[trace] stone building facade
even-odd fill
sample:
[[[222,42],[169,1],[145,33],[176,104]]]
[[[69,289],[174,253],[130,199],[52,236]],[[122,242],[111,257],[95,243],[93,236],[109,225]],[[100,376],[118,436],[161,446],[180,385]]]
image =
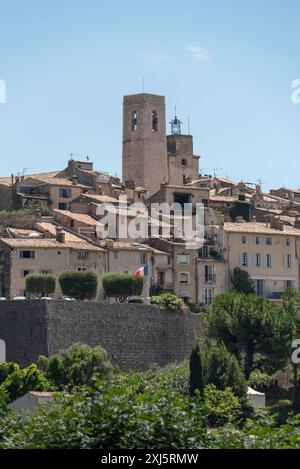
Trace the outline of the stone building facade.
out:
[[[144,187],[148,190],[150,195],[159,190],[161,181],[167,181],[167,149],[166,130],[165,101],[165,97],[143,93],[135,95],[124,96],[123,108],[123,181],[127,184],[132,180],[136,186]]]

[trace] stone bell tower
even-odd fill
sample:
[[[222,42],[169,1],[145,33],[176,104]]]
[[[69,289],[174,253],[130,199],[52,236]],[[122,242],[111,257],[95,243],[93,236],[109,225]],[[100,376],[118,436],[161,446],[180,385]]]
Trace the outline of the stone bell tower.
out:
[[[123,153],[122,157],[123,171],[123,181],[126,183],[133,181],[136,187],[139,186],[143,187],[149,191],[150,196],[159,190],[162,182],[167,182],[168,173],[167,164],[167,150],[166,127],[165,102],[166,97],[144,93],[134,95],[124,96],[123,107]]]

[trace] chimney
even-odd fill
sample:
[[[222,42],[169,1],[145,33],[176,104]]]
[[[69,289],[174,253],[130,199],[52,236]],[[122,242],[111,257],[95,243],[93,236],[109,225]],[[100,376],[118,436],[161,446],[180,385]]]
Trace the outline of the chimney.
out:
[[[14,182],[14,174],[11,174],[11,185],[13,188]]]
[[[78,183],[78,176],[77,175],[73,175],[72,180],[73,185],[77,185]]]
[[[114,240],[107,238],[105,241],[105,247],[108,249],[113,249],[114,245]]]
[[[56,241],[60,243],[65,243],[65,233],[61,227],[56,227]]]
[[[297,217],[296,215],[294,226],[295,228],[300,229],[300,215],[298,215]]]

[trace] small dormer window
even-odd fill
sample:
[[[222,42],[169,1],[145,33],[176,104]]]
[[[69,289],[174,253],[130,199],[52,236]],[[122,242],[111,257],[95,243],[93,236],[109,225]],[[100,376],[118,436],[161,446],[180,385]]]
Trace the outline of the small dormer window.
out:
[[[131,129],[132,131],[136,131],[137,129],[137,112],[135,111],[133,111],[131,117]]]
[[[158,116],[156,111],[153,111],[152,114],[152,131],[158,131]]]

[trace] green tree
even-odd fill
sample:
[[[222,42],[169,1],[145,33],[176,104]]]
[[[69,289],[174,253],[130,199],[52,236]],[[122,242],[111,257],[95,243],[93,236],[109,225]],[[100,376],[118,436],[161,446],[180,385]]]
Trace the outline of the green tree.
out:
[[[246,202],[246,198],[244,194],[238,195],[238,199],[230,210],[230,216],[233,221],[235,221],[237,217],[242,217],[245,221],[249,222],[250,220],[251,205],[247,200]]]
[[[59,284],[62,292],[64,296],[73,298],[77,300],[91,300],[95,299],[97,295],[98,285],[98,278],[95,272],[91,271],[83,271],[69,270],[63,272],[59,277]]]
[[[231,388],[235,395],[240,398],[246,398],[246,389],[247,389],[245,377],[235,356],[229,352],[222,341],[208,340],[203,343],[201,352],[203,367],[203,376],[205,385],[213,384],[220,390],[224,390],[227,388]]]
[[[189,393],[191,397],[195,396],[198,391],[200,396],[204,397],[204,391],[203,372],[201,355],[199,342],[197,342],[194,347],[190,356],[190,380]]]
[[[26,368],[22,369],[17,365],[14,367],[14,371],[10,374],[7,377],[0,387],[0,391],[7,393],[10,402],[14,400],[30,391],[43,391],[49,389],[49,384],[43,373],[39,370],[34,363]]]
[[[300,293],[293,289],[287,289],[283,296],[283,305],[285,309],[292,317],[294,326],[293,331],[293,339],[300,339]],[[300,381],[299,364],[291,362],[293,373],[293,393],[294,405],[300,407]]]
[[[56,399],[51,406],[43,406],[34,415],[24,419],[18,419],[9,416],[1,420],[0,441],[0,448],[21,449],[29,448],[36,449],[80,448],[85,449],[118,449],[131,448],[149,449],[182,448],[189,449],[205,447],[205,443],[207,438],[205,409],[203,403],[198,400],[187,398],[171,391],[156,390],[143,393],[139,392],[134,384],[127,383],[126,387],[122,384],[110,384],[101,382],[93,391],[87,390],[67,399],[63,397]]]
[[[242,217],[245,221],[249,222],[250,220],[251,205],[247,200],[246,202],[246,198],[244,194],[238,195],[238,199],[230,210],[230,216],[233,221],[235,221],[237,217]]]
[[[56,288],[56,280],[55,276],[51,275],[35,274],[34,273],[26,276],[26,290],[27,294],[32,295],[38,298],[40,298],[54,293]]]
[[[135,275],[133,275],[122,273],[105,273],[102,278],[102,282],[105,296],[115,298],[116,301],[120,303],[128,302],[132,296],[139,296],[142,294],[144,282],[142,277],[137,278]]]
[[[112,367],[109,361],[106,351],[100,347],[93,348],[84,344],[76,343],[66,350],[59,353],[48,358],[43,356],[39,357],[39,365],[47,378],[57,389],[62,389],[66,388],[71,389],[77,386],[91,386],[96,379],[108,379],[112,371]]]
[[[209,338],[222,340],[230,352],[235,354],[240,363],[244,364],[244,371],[246,379],[249,379],[251,372],[254,371],[254,357],[255,353],[261,353],[265,358],[265,371],[270,374],[284,367],[290,355],[293,333],[293,322],[290,314],[281,306],[274,304],[270,301],[255,295],[247,295],[232,293],[232,292],[217,296],[213,304],[208,311],[205,321],[205,325],[206,333]]]
[[[244,270],[237,267],[234,270],[232,278],[232,282],[234,289],[237,293],[251,294],[255,294],[255,288],[254,283],[248,272]]]

